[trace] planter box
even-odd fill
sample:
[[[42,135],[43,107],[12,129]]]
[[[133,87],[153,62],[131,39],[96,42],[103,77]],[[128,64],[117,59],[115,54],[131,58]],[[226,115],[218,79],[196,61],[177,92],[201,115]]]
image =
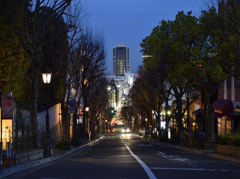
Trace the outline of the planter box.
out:
[[[215,145],[214,148],[214,152],[220,154],[222,154],[235,157],[240,157],[240,147],[231,146],[225,145]]]
[[[44,149],[34,149],[36,150],[29,151],[22,153],[15,154],[12,158],[14,158],[16,166],[18,164],[19,164],[28,162],[36,160],[43,158]]]
[[[14,155],[10,158],[7,158],[7,155],[2,154],[2,162],[1,166],[5,168],[24,163],[33,161],[38,160],[42,158],[43,158],[44,149],[35,149],[37,150],[26,151],[28,152],[19,153]]]

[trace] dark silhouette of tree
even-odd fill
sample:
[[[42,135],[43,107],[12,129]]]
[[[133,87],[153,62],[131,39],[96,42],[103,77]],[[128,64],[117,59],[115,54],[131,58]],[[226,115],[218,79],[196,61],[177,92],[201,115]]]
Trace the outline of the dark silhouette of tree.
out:
[[[12,13],[11,19],[14,27],[15,32],[19,39],[26,53],[27,53],[30,64],[31,74],[31,132],[33,136],[32,138],[34,146],[34,148],[38,148],[38,137],[37,130],[38,126],[37,119],[37,99],[39,79],[40,68],[41,64],[44,59],[43,51],[43,47],[50,41],[57,37],[61,34],[67,33],[71,28],[71,24],[68,24],[64,30],[56,35],[49,39],[46,39],[46,36],[58,19],[62,17],[67,7],[70,5],[71,1],[59,0],[55,0],[51,1],[45,0],[39,1],[41,0],[34,1],[28,0],[24,0],[23,3],[24,8],[20,15],[22,19],[22,23],[18,25],[15,14]],[[11,0],[10,3],[12,11],[16,8],[16,4],[14,0]],[[47,11],[44,11],[43,6],[49,7]]]

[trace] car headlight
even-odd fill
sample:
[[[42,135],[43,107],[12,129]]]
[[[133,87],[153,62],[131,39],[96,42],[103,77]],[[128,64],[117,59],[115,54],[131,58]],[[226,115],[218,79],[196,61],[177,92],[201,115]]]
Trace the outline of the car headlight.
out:
[[[128,132],[130,132],[130,129],[125,130]]]
[[[125,132],[125,129],[122,129],[122,132]]]

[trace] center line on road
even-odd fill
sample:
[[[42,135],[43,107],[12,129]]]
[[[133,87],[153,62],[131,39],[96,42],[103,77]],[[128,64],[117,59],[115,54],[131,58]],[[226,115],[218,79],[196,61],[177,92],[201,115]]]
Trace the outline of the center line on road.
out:
[[[149,177],[151,179],[157,179],[157,178],[150,169],[138,156],[134,154],[131,150],[124,142],[121,137],[120,137],[122,141],[130,153],[139,163],[143,168]]]

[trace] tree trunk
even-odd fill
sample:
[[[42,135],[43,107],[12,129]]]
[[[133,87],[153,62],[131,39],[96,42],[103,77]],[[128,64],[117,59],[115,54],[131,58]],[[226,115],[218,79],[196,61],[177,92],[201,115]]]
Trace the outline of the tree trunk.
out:
[[[237,74],[240,70],[240,35],[238,32],[237,39],[237,54],[236,52],[237,65],[238,69],[237,67]]]
[[[62,120],[62,129],[61,127],[62,133],[62,141],[66,141],[67,139],[67,118],[68,120],[67,114],[68,114],[66,106],[65,108],[65,104],[63,101],[61,105]]]
[[[76,122],[77,116],[77,111],[75,111],[73,117],[73,122],[72,135],[73,146],[77,145],[76,144],[76,130],[77,120]]]
[[[214,134],[214,110],[211,105],[210,99],[210,95],[212,95],[208,92],[206,91],[204,92],[205,94],[205,108],[207,108],[203,111],[205,111],[205,115],[207,118],[206,123],[207,121],[207,132],[206,130],[207,134],[207,135],[210,141],[213,142]]]
[[[39,148],[38,137],[38,128],[37,111],[37,97],[38,93],[39,75],[39,65],[34,65],[36,66],[32,67],[32,74],[31,95],[31,117],[30,121],[31,125],[31,130],[33,145],[34,149],[38,149]]]
[[[177,116],[178,128],[178,140],[179,144],[181,144],[181,140],[182,128],[182,115],[183,117],[182,108],[182,100],[177,100],[177,110],[178,110],[177,114],[176,118]]]
[[[82,130],[83,138],[84,138],[88,137],[86,135],[85,129],[86,130],[85,128],[86,122],[85,123],[86,118],[87,114],[86,116],[86,110],[85,112],[87,105],[87,98],[85,93],[85,89],[84,82],[82,82],[83,87],[82,85],[83,102],[83,107],[84,105],[83,114],[83,123]]]

